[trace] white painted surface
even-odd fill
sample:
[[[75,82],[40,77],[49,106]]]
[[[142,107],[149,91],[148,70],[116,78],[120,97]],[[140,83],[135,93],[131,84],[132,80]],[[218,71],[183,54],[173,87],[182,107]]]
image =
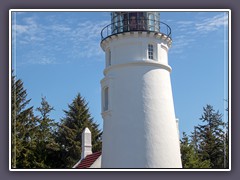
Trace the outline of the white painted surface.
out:
[[[101,162],[102,156],[97,157],[99,158],[88,168],[101,168]]]
[[[102,168],[181,168],[180,150],[178,134],[176,124],[170,76],[171,69],[168,64],[168,57],[167,53],[171,40],[169,39],[165,40],[159,36],[144,33],[142,34],[135,33],[135,34],[126,33],[125,35],[120,35],[114,38],[104,40],[101,45],[104,50],[111,49],[111,66],[106,68],[104,71],[105,78],[101,81],[102,90],[105,87],[109,87],[109,110],[105,112],[103,110],[102,115],[104,120],[103,131]],[[148,60],[147,48],[149,43],[156,44],[156,60]]]
[[[85,128],[82,134],[82,148],[81,159],[84,159],[87,155],[92,154],[92,146],[91,137],[91,133],[89,129],[87,128]]]

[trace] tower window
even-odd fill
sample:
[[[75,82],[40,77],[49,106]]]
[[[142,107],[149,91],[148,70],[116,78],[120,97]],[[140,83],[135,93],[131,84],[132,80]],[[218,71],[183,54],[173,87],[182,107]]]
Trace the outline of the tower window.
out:
[[[103,106],[103,110],[106,111],[109,109],[109,88],[107,87],[105,88],[104,89],[104,99]]]
[[[111,53],[110,48],[107,52],[107,61],[106,66],[108,66],[106,67],[111,66]]]
[[[150,59],[154,59],[154,51],[153,46],[154,45],[150,44],[148,46],[148,58]]]

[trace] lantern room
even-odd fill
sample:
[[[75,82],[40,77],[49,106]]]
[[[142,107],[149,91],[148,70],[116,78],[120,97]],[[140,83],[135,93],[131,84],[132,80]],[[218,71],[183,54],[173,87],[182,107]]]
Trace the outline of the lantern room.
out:
[[[167,37],[171,37],[171,30],[169,26],[166,23],[160,22],[160,13],[158,12],[111,12],[111,24],[110,24],[103,28],[102,33],[101,31],[102,40],[108,37],[109,36],[121,33],[137,31],[142,32],[140,31],[155,32],[160,33],[166,35]]]
[[[112,25],[111,30],[112,28],[112,33],[116,33],[123,32],[140,30],[153,31],[159,31],[159,13],[155,12],[112,12],[111,15],[111,21]]]

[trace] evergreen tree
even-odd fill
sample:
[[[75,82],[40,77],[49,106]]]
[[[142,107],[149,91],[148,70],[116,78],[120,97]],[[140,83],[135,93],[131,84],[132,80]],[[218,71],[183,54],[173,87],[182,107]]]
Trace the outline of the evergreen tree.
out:
[[[195,150],[194,145],[194,141],[190,141],[188,137],[184,131],[183,133],[183,137],[181,141],[181,155],[183,168],[209,168],[210,166],[210,162],[211,161],[207,160],[202,161],[199,157],[198,153]]]
[[[79,92],[73,101],[70,105],[68,105],[69,110],[64,110],[65,114],[65,116],[61,121],[58,132],[58,142],[60,145],[60,152],[59,156],[60,162],[59,160],[58,168],[72,168],[74,164],[78,162],[81,156],[81,141],[82,133],[86,126],[87,127],[88,127],[92,134],[92,141],[93,149],[92,147],[93,152],[95,152],[101,150],[101,136],[102,132],[98,129],[98,125],[94,122],[89,112],[89,110],[87,106],[88,104],[86,103],[84,98],[82,98]]]
[[[224,147],[224,168],[229,168],[229,130],[228,123],[225,124],[226,128],[225,137],[224,141],[225,139],[224,144],[225,142]]]
[[[224,144],[225,142],[224,147],[224,168],[229,168],[229,128],[228,123],[229,125],[228,117],[229,119],[228,112],[229,114],[229,109],[228,107],[225,109],[227,113],[227,122],[226,122],[224,127],[225,135],[225,139]],[[226,102],[228,102],[227,99]]]
[[[211,168],[224,168],[224,131],[223,129],[224,123],[222,120],[222,116],[219,112],[219,111],[215,112],[215,111],[211,105],[207,105],[207,106],[203,108],[204,112],[201,118],[199,119],[205,124],[201,125],[197,125],[196,129],[199,140],[198,141],[198,152],[202,160],[209,160],[211,164]]]
[[[11,158],[12,168],[30,168],[34,166],[34,151],[36,147],[36,141],[35,143],[36,138],[35,129],[37,123],[33,113],[33,107],[26,107],[30,104],[30,99],[27,99],[27,94],[26,89],[24,89],[23,83],[20,79],[16,79],[16,77],[12,75],[11,84],[11,149]]]
[[[46,99],[46,97],[42,97],[41,106],[36,109],[40,113],[40,117],[37,117],[38,121],[37,132],[37,147],[35,153],[37,158],[36,163],[37,168],[51,168],[55,162],[52,159],[55,153],[59,152],[59,147],[57,143],[55,141],[55,137],[57,124],[54,120],[49,118],[49,113],[55,109],[51,106],[50,106]]]

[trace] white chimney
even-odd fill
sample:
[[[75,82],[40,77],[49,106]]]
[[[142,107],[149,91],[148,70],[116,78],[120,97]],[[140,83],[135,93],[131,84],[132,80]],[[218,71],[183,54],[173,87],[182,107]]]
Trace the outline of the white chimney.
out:
[[[84,159],[87,155],[92,154],[92,148],[91,137],[91,133],[89,129],[87,128],[85,128],[82,134],[82,150],[81,159]]]

